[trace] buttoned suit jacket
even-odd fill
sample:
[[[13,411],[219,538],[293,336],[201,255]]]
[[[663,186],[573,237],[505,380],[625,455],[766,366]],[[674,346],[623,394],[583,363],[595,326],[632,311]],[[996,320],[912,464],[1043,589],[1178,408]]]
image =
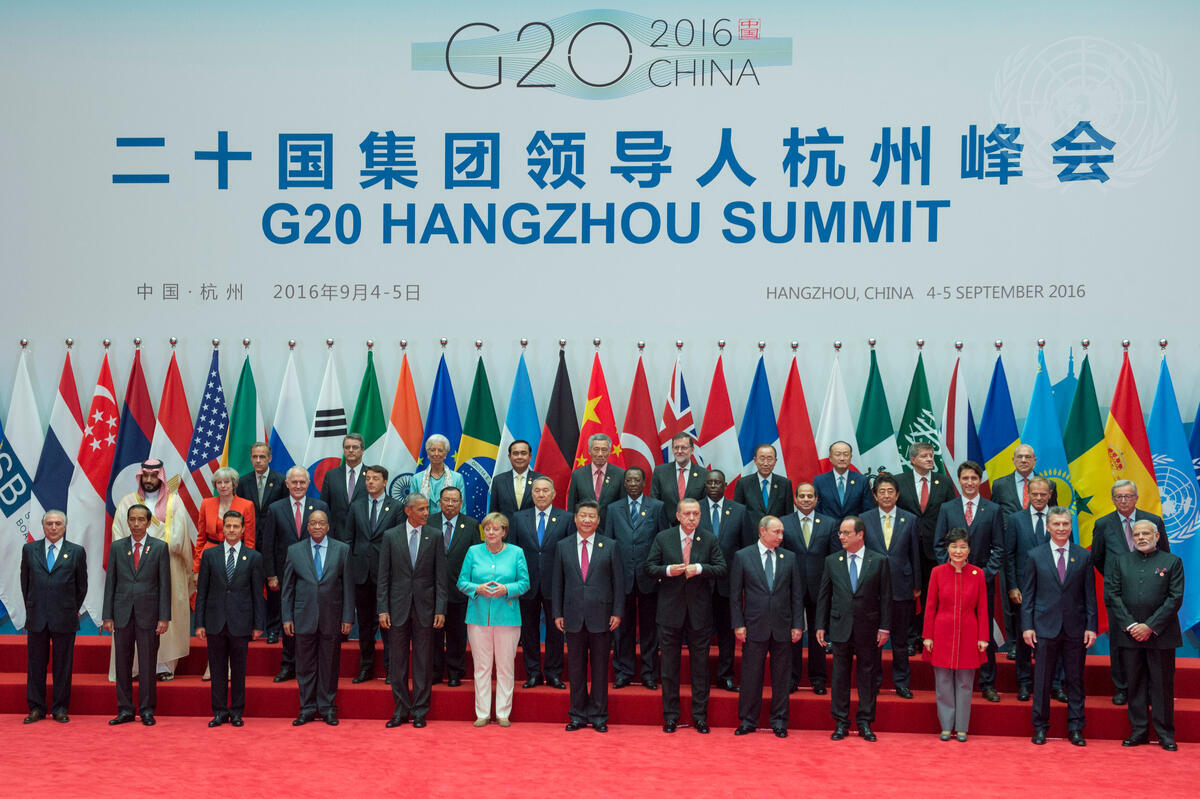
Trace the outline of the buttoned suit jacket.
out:
[[[515,542],[524,552],[531,582],[530,595],[552,596],[554,566],[558,540],[575,534],[573,515],[553,505],[547,508],[546,527],[543,539],[539,546],[537,534],[537,507],[520,510],[514,515],[510,530],[511,539],[515,527]]]
[[[268,469],[264,486],[265,501],[260,503],[257,485],[257,475],[254,471],[240,476],[235,491],[236,495],[248,500],[254,505],[255,513],[255,529],[260,533],[256,540],[256,548],[261,552],[265,552],[261,536],[264,527],[267,511],[272,503],[288,496],[284,476],[277,471]]]
[[[307,496],[303,498],[301,530],[298,534],[295,527],[293,499],[288,495],[275,502],[268,508],[263,529],[263,546],[262,551],[265,561],[264,566],[268,577],[282,578],[289,548],[297,542],[309,539],[307,528],[309,518],[312,512],[319,510],[329,514],[329,509],[326,503],[321,500]]]
[[[263,631],[266,627],[266,606],[264,596],[265,575],[262,554],[246,546],[243,541],[231,580],[227,580],[225,546],[211,547],[203,553],[197,579],[196,605],[194,618],[195,626],[205,628],[208,634],[215,634],[227,629],[232,636],[250,637],[254,630]]]
[[[889,574],[891,586],[891,599],[895,601],[913,600],[913,591],[920,589],[921,570],[920,563],[920,544],[915,515],[896,507],[893,511],[891,548],[886,547],[882,522],[877,508],[869,511],[862,516],[865,529],[865,546],[888,557]]]
[[[868,480],[865,476],[852,470],[846,472],[845,502],[839,500],[835,470],[831,470],[814,476],[813,485],[817,493],[817,502],[816,511],[839,521],[850,515],[862,516],[875,507],[875,503]]]
[[[1091,555],[1089,550],[1075,543],[1068,544],[1065,582],[1059,582],[1053,542],[1037,546],[1030,551],[1021,586],[1022,597],[1021,612],[1022,630],[1033,630],[1039,638],[1055,638],[1061,633],[1081,639],[1085,631],[1098,631],[1098,618]]]
[[[1003,568],[1006,536],[1002,511],[999,506],[981,496],[977,496],[971,524],[966,523],[964,507],[960,498],[943,503],[940,509],[934,536],[934,547],[936,562],[940,564],[948,562],[946,536],[951,528],[962,527],[968,531],[970,550],[968,562],[983,569],[989,584]]]
[[[295,635],[307,635],[317,633],[324,635],[341,635],[341,624],[354,622],[354,584],[350,564],[350,546],[327,535],[324,540],[326,550],[322,565],[322,576],[317,580],[309,535],[287,549],[281,599],[281,619],[283,623],[293,623]]]
[[[891,629],[890,574],[885,556],[864,546],[857,554],[862,555],[862,564],[859,568],[856,591],[851,589],[845,551],[834,553],[826,558],[818,597],[816,621],[818,629],[825,629],[828,642],[843,643],[851,641],[857,633],[865,637],[869,632],[872,638],[878,631]]]
[[[1092,561],[1097,571],[1103,576],[1107,567],[1110,554],[1115,557],[1130,552],[1119,513],[1115,510],[1096,520],[1093,529],[1092,550]],[[1161,517],[1139,509],[1135,509],[1134,522],[1146,520],[1154,522],[1159,532],[1157,547],[1161,551],[1170,552],[1170,546]]]
[[[691,629],[709,629],[712,625],[713,584],[728,575],[728,566],[714,534],[699,527],[694,531],[689,563],[702,565],[700,574],[689,579],[683,575],[667,576],[668,565],[681,563],[683,556],[680,525],[661,531],[655,538],[644,566],[645,572],[658,581],[658,597],[656,620],[659,625],[676,628],[682,627],[686,618]]]
[[[20,567],[20,583],[26,611],[25,629],[31,632],[69,633],[79,630],[79,611],[86,596],[88,583],[86,553],[80,545],[67,541],[65,537],[60,539],[53,569],[46,569],[46,542],[45,538],[23,544]]]
[[[642,570],[656,534],[669,525],[665,512],[665,504],[658,499],[643,496],[640,500],[637,522],[632,521],[630,513],[630,498],[626,496],[611,504],[611,511],[607,516],[603,534],[615,541],[622,560],[622,568],[624,580],[623,591],[627,594],[632,593],[635,580],[641,593],[650,593],[657,589],[657,581]]]
[[[509,519],[511,533],[511,524],[513,516],[519,511],[533,506],[531,487],[533,480],[543,475],[529,468],[525,472],[525,479],[522,496],[519,501],[516,497],[513,482],[514,475],[511,469],[496,475],[492,481],[488,508],[489,512],[499,512],[503,514]]]
[[[445,522],[441,512],[429,515],[427,526],[438,530],[443,547],[448,597],[447,602],[458,604],[466,604],[468,597],[457,589],[457,584],[467,553],[471,546],[482,543],[480,522],[469,515],[460,512],[454,521],[454,527],[449,548],[445,549]]]
[[[1183,644],[1178,612],[1182,604],[1184,588],[1184,569],[1181,559],[1176,555],[1156,550],[1148,556],[1138,552],[1127,553],[1111,562],[1104,584],[1104,600],[1109,613],[1110,641],[1119,648],[1175,649]],[[1126,630],[1135,623],[1144,623],[1155,632],[1144,642],[1136,641]],[[1154,575],[1146,580],[1147,572]]]
[[[330,526],[329,535],[339,540],[349,544],[351,540],[347,530],[347,519],[351,503],[360,497],[367,495],[363,473],[366,464],[360,462],[356,468],[354,497],[347,496],[347,475],[346,466],[342,464],[327,471],[323,477],[320,498],[329,506]]]
[[[131,623],[131,616],[136,616],[136,626],[143,629],[152,628],[160,621],[170,621],[172,600],[169,547],[167,543],[147,534],[144,538],[138,568],[134,568],[133,556],[134,542],[131,536],[113,542],[110,548],[105,584],[102,619],[113,621],[116,627],[124,628]]]
[[[600,520],[599,530],[604,528],[607,505],[626,495],[623,483],[625,470],[610,463],[606,464],[606,468],[600,497],[595,496],[591,464],[589,463],[574,470],[571,475],[568,487],[567,502],[567,510],[573,514],[577,503],[583,500],[594,500],[599,504]]]
[[[934,550],[934,533],[941,505],[949,500],[959,496],[952,480],[945,475],[931,470],[928,476],[930,480],[928,501],[924,513],[920,507],[920,499],[914,481],[913,473],[907,470],[895,476],[900,487],[897,505],[916,516],[922,547],[922,553],[925,558],[932,561],[936,560],[936,554]]]
[[[740,476],[736,482],[733,499],[745,506],[751,522],[756,529],[763,516],[772,515],[782,517],[793,509],[794,495],[791,480],[772,473],[767,506],[764,506],[761,491],[762,477],[756,472],[753,474]]]
[[[677,474],[677,465],[673,460],[669,463],[656,465],[651,473],[650,496],[661,501],[665,508],[665,515],[668,520],[674,520],[680,499],[678,489]],[[689,465],[687,480],[685,484],[685,498],[700,500],[704,497],[704,484],[709,473],[706,468],[695,463]]]
[[[756,543],[739,550],[733,558],[730,573],[730,617],[734,630],[745,626],[748,639],[754,641],[790,641],[790,630],[804,628],[804,587],[798,556],[782,547],[776,547],[773,585],[768,588],[764,566]]]
[[[348,542],[351,547],[351,565],[354,583],[358,585],[365,584],[369,578],[374,579],[378,572],[379,552],[385,531],[403,523],[406,519],[403,502],[384,494],[380,497],[376,523],[373,529],[370,522],[371,496],[365,492],[351,504],[346,523]]]
[[[838,533],[839,522],[831,517],[814,513],[809,547],[804,545],[801,517],[798,511],[783,517],[784,533],[783,546],[797,554],[807,597],[812,603],[817,600],[826,557],[842,549]]]
[[[584,629],[591,634],[609,631],[610,617],[622,617],[624,603],[622,563],[614,541],[606,536],[593,534],[589,554],[589,567],[587,577],[583,577],[577,549],[577,536],[574,529],[571,535],[557,541],[552,578],[552,610],[554,617],[563,619],[565,633],[577,633]],[[607,675],[593,677],[594,680],[606,680]]]
[[[435,615],[445,615],[448,598],[448,585],[443,541],[439,529],[428,525],[421,529],[415,563],[411,557],[407,524],[402,523],[386,531],[381,549],[377,585],[377,610],[378,614],[389,613],[393,624],[402,624],[414,610],[417,622],[426,627],[432,627]]]
[[[1001,506],[1005,518],[1019,510],[1026,510],[1022,502],[1023,492],[1017,489],[1017,475],[1015,471],[998,479],[991,481],[991,501]],[[1055,507],[1057,503],[1057,484],[1051,479],[1051,497],[1047,507]],[[1034,472],[1030,477],[1041,476]]]
[[[1022,583],[1029,553],[1036,547],[1050,541],[1048,525],[1043,524],[1045,531],[1039,538],[1028,509],[1021,509],[1007,516],[1005,527],[1006,550],[1005,565],[1006,584],[1010,589],[1019,589]],[[1053,506],[1047,505],[1046,511]],[[1074,532],[1071,539],[1074,541]]]
[[[721,518],[717,535],[718,543],[727,564],[731,563],[736,552],[757,540],[757,525],[752,525],[744,506],[730,499],[723,499],[721,505]],[[706,496],[701,502],[701,519],[697,529],[713,532],[711,519],[712,509],[712,502]],[[724,599],[730,596],[729,578],[727,576],[716,581],[717,594]]]

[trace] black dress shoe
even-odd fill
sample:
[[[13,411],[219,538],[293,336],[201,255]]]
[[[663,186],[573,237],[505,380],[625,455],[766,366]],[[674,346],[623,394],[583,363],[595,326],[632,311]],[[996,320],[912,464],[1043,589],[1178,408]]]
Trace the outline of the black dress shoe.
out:
[[[677,721],[673,720],[668,720],[664,722],[662,729],[664,733],[674,733],[677,728]]]
[[[569,721],[565,727],[565,731],[571,732],[576,731],[583,728],[587,726],[586,722]]]
[[[370,669],[362,668],[352,680],[352,683],[359,684],[374,679]]]
[[[1122,741],[1122,747],[1134,747],[1148,744],[1149,740],[1148,735],[1142,735],[1140,736],[1131,736]]]
[[[462,679],[457,677],[452,677],[447,680],[447,687],[458,687],[462,685]]]
[[[386,724],[386,728],[394,728],[408,723],[410,717],[400,714],[395,714]]]
[[[1160,741],[1161,748],[1167,751],[1177,751],[1179,746],[1173,741]]]
[[[1011,661],[1015,661],[1015,646],[1010,646],[1005,648],[1005,656],[1007,660]]]
[[[144,713],[141,717],[142,724],[145,726],[154,726],[156,723],[156,719],[152,713]]]
[[[1069,700],[1068,696],[1062,688],[1060,688],[1051,690],[1051,697],[1056,701],[1063,703],[1067,703]]]
[[[693,727],[698,733],[703,734],[710,734],[710,729],[706,722],[699,721],[693,723]]]
[[[568,687],[559,677],[555,677],[548,680],[548,684],[555,689],[564,690]]]
[[[339,723],[336,713],[331,712],[324,715],[323,719],[326,724],[330,726],[337,726]]]
[[[997,703],[1001,701],[1001,697],[994,687],[988,687],[983,689],[981,693],[983,698],[987,701]]]
[[[411,725],[415,728],[423,728],[427,726],[427,722],[425,716],[415,716]]]
[[[218,714],[213,717],[208,723],[208,727],[211,728],[219,727],[227,721],[227,717],[222,714]]]
[[[1045,730],[1035,730],[1035,731],[1031,739],[1032,743],[1036,745],[1044,745],[1046,742],[1046,734]]]
[[[240,727],[244,726],[244,722],[242,717],[237,715],[231,715],[229,722],[233,727]]]
[[[755,727],[746,725],[740,725],[735,729],[734,734],[737,736],[741,736],[754,733],[757,729]]]
[[[593,728],[596,732],[601,733],[607,733],[608,729],[607,725],[604,721],[599,723],[593,724]]]
[[[295,672],[291,669],[283,669],[274,677],[273,681],[277,683],[295,679]]]
[[[643,680],[643,687],[648,690],[654,691],[658,690],[658,684],[652,679],[647,680]]]
[[[107,723],[111,726],[114,726],[129,723],[135,720],[134,714],[127,712],[121,712]]]
[[[900,686],[895,689],[895,693],[899,696],[904,699],[912,699],[913,695],[912,690],[905,686]]]
[[[28,724],[35,723],[45,718],[45,712],[39,709],[34,709],[29,712],[23,723]]]
[[[279,639],[278,634],[271,633],[266,636],[266,643],[272,645],[277,643]]]
[[[788,732],[786,728],[779,727],[781,728],[773,728],[773,732],[776,737],[781,738],[785,738],[788,736]]]
[[[1023,685],[1018,687],[1017,696],[1018,701],[1024,702],[1031,700],[1031,691],[1029,687]]]
[[[627,687],[632,684],[632,679],[629,677],[623,676],[618,678],[614,681],[613,688],[618,690]]]
[[[1127,694],[1124,692],[1118,691],[1120,692],[1116,692],[1112,698],[1112,703],[1118,706],[1122,706],[1127,704]]]
[[[827,692],[827,688],[823,685],[815,685],[812,690],[815,695],[825,695]]]
[[[867,723],[860,723],[858,726],[858,735],[868,742],[874,742],[878,739]]]
[[[1086,741],[1081,731],[1077,730],[1070,730],[1068,733],[1067,738],[1072,745],[1079,746],[1086,746]]]
[[[522,687],[527,689],[536,687],[542,683],[541,679],[537,677],[530,677],[523,683]]]
[[[848,725],[842,724],[836,724],[835,730],[831,735],[831,740],[842,740],[846,738],[848,734]]]
[[[315,713],[302,713],[292,722],[292,726],[302,726],[314,720],[315,718]]]
[[[800,684],[798,680],[792,680],[789,685],[789,694],[795,693],[799,690]]]
[[[65,712],[52,713],[52,717],[55,722],[64,723],[69,722],[69,715]]]
[[[909,657],[916,657],[921,651],[920,645],[916,644],[912,644],[908,646],[908,653]]]
[[[719,682],[719,687],[726,691],[738,693],[738,687],[732,679],[726,679]]]

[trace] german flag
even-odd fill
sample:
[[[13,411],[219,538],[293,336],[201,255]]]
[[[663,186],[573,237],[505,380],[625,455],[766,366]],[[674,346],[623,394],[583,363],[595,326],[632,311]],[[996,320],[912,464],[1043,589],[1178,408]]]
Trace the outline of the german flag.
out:
[[[579,427],[564,352],[560,350],[558,368],[553,386],[545,423],[541,434],[534,470],[550,478],[554,483],[556,494],[554,504],[565,509],[566,497],[572,469],[572,463],[579,438]]]

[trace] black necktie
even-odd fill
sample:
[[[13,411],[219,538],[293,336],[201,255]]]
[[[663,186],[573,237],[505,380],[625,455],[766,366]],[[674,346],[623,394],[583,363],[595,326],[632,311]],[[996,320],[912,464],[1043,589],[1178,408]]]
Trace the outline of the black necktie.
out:
[[[378,499],[372,499],[369,523],[370,525],[370,529],[374,532],[377,526],[378,520]]]

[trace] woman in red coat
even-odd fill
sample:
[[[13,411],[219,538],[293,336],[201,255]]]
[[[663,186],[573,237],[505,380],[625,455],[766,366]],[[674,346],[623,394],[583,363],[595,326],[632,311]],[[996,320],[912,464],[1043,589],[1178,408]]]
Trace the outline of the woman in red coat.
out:
[[[198,514],[198,533],[196,545],[194,549],[194,573],[198,573],[202,555],[205,549],[224,544],[223,514],[230,510],[238,511],[244,518],[243,544],[253,550],[255,543],[255,511],[253,503],[249,500],[236,496],[234,492],[239,476],[237,471],[230,467],[222,467],[213,474],[212,485],[215,496],[202,500]]]
[[[932,569],[925,605],[923,637],[925,650],[930,653],[934,671],[938,715],[941,727],[941,740],[948,741],[955,730],[959,741],[966,741],[971,697],[977,668],[984,662],[988,643],[989,624],[986,580],[982,569],[967,562],[970,550],[968,532],[962,528],[954,528],[946,535],[949,562]]]

